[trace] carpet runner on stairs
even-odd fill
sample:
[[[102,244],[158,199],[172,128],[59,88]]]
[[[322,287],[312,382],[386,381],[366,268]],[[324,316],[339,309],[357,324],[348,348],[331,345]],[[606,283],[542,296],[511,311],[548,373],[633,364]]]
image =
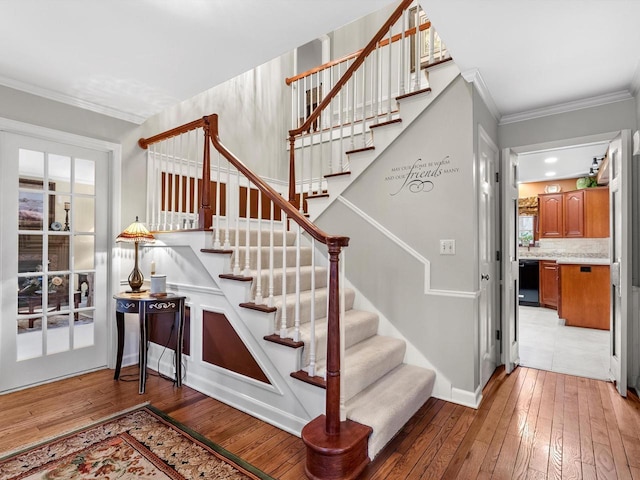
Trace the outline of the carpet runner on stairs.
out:
[[[372,460],[377,454],[431,395],[435,379],[435,372],[403,363],[407,344],[401,339],[378,335],[379,319],[376,313],[354,309],[355,293],[352,289],[344,288],[344,326],[345,358],[342,370],[344,377],[344,395],[347,418],[372,427],[374,431],[369,439],[369,456]],[[300,253],[300,303],[299,307],[300,329],[300,339],[304,344],[302,355],[303,371],[309,371],[311,335],[311,305],[314,303],[316,356],[315,376],[325,376],[327,328],[327,268],[322,266],[311,267],[312,253],[311,247],[302,247]],[[286,305],[286,332],[293,338],[296,306],[295,282],[296,276],[296,236],[290,232],[285,235],[287,269],[282,268],[283,236],[281,230],[273,234],[274,241],[273,304],[277,309],[275,313],[266,313],[265,321],[272,321],[273,332],[280,333],[282,325],[283,301]],[[261,253],[261,290],[264,302],[269,298],[270,275],[268,269],[270,262],[270,235],[268,222],[264,222],[264,230],[260,233]],[[250,274],[253,278],[250,303],[254,300],[257,286],[257,253],[258,231],[252,229],[249,236]],[[244,271],[246,260],[246,231],[239,231],[239,252],[232,254],[230,266],[235,265],[237,254],[240,269]],[[282,275],[286,275],[286,296],[282,295]],[[311,275],[315,275],[315,293],[311,289]],[[235,232],[230,232],[232,250],[235,243]],[[223,230],[219,237],[225,239]],[[291,365],[292,372],[298,367]]]

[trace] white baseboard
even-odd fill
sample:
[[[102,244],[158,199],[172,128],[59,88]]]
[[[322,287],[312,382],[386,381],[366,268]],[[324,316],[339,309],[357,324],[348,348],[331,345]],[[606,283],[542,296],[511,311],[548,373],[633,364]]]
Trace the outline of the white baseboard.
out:
[[[454,403],[469,407],[476,409],[478,408],[481,402],[482,398],[482,390],[479,386],[475,392],[468,391],[456,388],[451,388],[451,397],[450,401]]]

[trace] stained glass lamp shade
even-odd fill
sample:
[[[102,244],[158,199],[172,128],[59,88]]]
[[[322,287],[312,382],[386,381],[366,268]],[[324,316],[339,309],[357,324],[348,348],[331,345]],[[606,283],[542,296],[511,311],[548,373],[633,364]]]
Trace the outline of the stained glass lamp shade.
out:
[[[135,249],[135,262],[134,267],[128,278],[128,281],[131,288],[131,292],[140,292],[144,281],[144,277],[138,266],[138,245],[141,243],[152,243],[155,241],[154,237],[141,222],[138,221],[138,217],[136,215],[136,220],[117,236],[116,242],[123,242],[134,243]]]

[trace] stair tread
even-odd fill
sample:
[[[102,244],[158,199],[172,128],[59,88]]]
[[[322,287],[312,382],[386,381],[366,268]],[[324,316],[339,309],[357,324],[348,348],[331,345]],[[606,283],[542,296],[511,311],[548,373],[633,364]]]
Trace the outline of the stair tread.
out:
[[[344,394],[345,400],[349,400],[402,363],[406,349],[406,344],[403,340],[392,337],[374,335],[346,349],[344,362],[345,390]],[[326,359],[319,362],[316,375],[325,375]]]
[[[374,428],[369,441],[369,457],[374,457],[431,396],[435,379],[435,372],[421,367],[405,364],[401,364],[371,385],[346,402],[346,412],[349,419]]]

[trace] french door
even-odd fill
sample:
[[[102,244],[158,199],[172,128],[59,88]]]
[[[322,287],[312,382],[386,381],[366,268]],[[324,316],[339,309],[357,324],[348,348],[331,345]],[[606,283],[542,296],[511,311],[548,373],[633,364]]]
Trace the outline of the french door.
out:
[[[0,276],[2,281],[0,331],[0,392],[27,386],[101,367],[107,365],[107,289],[108,253],[107,224],[109,181],[109,153],[25,136],[1,132],[0,137],[0,215],[2,230],[0,241]]]

